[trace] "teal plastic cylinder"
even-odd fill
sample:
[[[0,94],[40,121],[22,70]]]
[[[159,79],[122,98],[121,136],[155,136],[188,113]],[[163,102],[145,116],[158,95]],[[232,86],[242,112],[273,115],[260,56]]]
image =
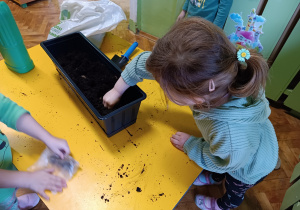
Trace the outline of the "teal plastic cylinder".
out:
[[[24,44],[23,39],[15,21],[10,10],[8,6],[4,1],[0,1],[0,51],[5,61],[5,63],[9,69],[18,73],[26,73],[33,69],[34,65],[32,60],[29,55],[27,50]]]

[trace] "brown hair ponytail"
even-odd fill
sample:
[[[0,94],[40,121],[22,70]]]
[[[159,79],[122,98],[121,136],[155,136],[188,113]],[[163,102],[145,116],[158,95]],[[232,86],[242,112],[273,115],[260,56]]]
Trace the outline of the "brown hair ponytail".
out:
[[[253,96],[254,98],[258,97],[259,94],[261,90],[265,88],[267,76],[268,74],[268,65],[267,63],[261,55],[254,50],[250,49],[252,50],[249,50],[251,57],[247,60],[246,61],[246,66],[243,64],[239,63],[238,66],[238,72],[234,80],[229,87],[229,91],[231,95],[239,97],[244,97]]]
[[[151,54],[146,63],[146,68],[160,84],[165,93],[175,92],[184,96],[193,97],[202,97],[205,101],[201,107],[211,108],[220,106],[230,100],[231,96],[244,97],[252,96],[257,97],[261,89],[265,87],[267,75],[268,66],[264,59],[257,53],[253,50],[250,50],[251,57],[246,62],[247,66],[241,64],[237,58],[237,49],[229,40],[222,30],[212,23],[201,18],[193,17],[177,22],[165,36],[158,40]],[[212,79],[216,88],[212,91],[209,90],[209,84]]]

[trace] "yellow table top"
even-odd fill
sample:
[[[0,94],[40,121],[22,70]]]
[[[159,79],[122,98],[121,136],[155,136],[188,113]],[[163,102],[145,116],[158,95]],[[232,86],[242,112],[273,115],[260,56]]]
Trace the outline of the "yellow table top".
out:
[[[55,194],[47,193],[50,197],[50,201],[44,201],[49,209],[120,209],[172,209],[188,189],[201,170],[198,166],[183,153],[173,147],[170,142],[170,136],[177,131],[181,131],[196,135],[200,135],[192,117],[189,107],[180,107],[170,102],[168,110],[164,100],[164,96],[159,86],[155,81],[146,80],[138,85],[147,95],[146,99],[142,101],[136,123],[108,139],[106,135],[74,93],[60,77],[52,61],[40,46],[36,46],[28,50],[36,68],[25,74],[18,74],[11,71],[5,65],[3,59],[0,63],[0,92],[31,112],[32,116],[52,134],[68,141],[72,155],[80,164],[80,169],[74,177],[68,183],[68,187],[61,193]],[[25,170],[35,162],[45,147],[44,143],[34,140],[30,137],[6,127],[1,122],[1,129],[8,137],[13,153],[13,162],[19,170]],[[109,33],[108,32],[100,49],[111,59],[115,54],[122,55],[131,44]],[[132,58],[143,51],[137,47],[132,56]],[[142,190],[138,193],[137,188]]]

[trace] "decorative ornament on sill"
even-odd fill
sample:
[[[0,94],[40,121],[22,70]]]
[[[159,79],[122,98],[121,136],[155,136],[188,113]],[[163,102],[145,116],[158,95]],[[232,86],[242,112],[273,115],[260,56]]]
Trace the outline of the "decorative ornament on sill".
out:
[[[238,25],[235,25],[236,31],[229,35],[228,37],[232,43],[234,43],[238,49],[247,48],[255,49],[259,52],[263,51],[263,47],[259,39],[260,35],[264,33],[262,31],[263,25],[266,21],[267,20],[263,17],[255,14],[256,9],[255,11],[254,7],[251,11],[250,15],[248,15],[248,21],[246,26],[243,25],[243,20],[240,14],[234,13],[230,14],[230,18]]]

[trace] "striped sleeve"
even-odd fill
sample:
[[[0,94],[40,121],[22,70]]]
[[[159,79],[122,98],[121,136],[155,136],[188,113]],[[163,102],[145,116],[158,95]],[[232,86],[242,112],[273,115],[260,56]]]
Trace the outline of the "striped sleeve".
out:
[[[146,52],[143,52],[137,56],[128,64],[124,70],[121,75],[123,79],[129,86],[133,86],[137,84],[139,82],[143,81],[143,79],[150,79],[154,80],[154,78],[151,73],[147,71],[145,66],[148,58],[151,54],[152,53],[148,51],[144,51]]]
[[[185,142],[184,147],[184,151],[189,157],[192,160],[198,165],[204,169],[214,172],[223,173],[236,170],[242,167],[245,163],[244,158],[247,153],[245,149],[237,150],[233,150],[231,146],[231,139],[230,132],[228,126],[226,122],[223,123],[219,123],[216,127],[214,127],[211,131],[207,141],[202,138],[192,136]]]

